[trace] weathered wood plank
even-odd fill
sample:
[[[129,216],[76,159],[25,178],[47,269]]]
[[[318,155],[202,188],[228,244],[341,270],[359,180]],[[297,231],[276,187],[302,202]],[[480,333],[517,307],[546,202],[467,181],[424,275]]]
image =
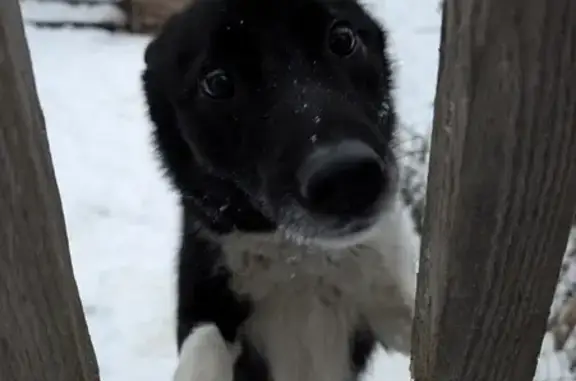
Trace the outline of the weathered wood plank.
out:
[[[576,3],[572,0],[445,0],[439,71],[420,269],[413,343],[413,374],[416,381],[528,381],[533,379],[551,301],[576,204]]]
[[[72,269],[61,203],[50,155],[42,112],[39,106],[29,52],[24,33],[18,0],[0,0],[0,380],[13,381],[98,381],[98,370]]]

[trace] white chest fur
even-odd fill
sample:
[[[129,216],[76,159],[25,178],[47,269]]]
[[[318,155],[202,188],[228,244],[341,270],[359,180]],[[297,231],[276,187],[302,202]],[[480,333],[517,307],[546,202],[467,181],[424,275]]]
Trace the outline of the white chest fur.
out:
[[[240,234],[228,236],[223,244],[227,265],[233,273],[232,287],[240,294],[248,295],[254,303],[254,312],[243,329],[259,350],[266,355],[274,381],[345,381],[350,373],[349,339],[361,319],[373,329],[378,338],[394,349],[405,352],[409,349],[409,336],[415,288],[415,260],[417,247],[409,218],[398,208],[385,218],[371,238],[350,248],[329,250],[317,247],[299,245],[272,237]]]

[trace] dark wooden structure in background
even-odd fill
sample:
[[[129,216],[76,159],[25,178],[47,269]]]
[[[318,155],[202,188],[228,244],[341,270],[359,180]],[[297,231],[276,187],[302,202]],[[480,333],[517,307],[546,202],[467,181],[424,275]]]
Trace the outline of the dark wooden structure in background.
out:
[[[170,16],[194,0],[20,0],[22,6],[25,21],[42,27],[59,27],[68,26],[80,28],[100,28],[113,31],[122,30],[137,33],[155,33]]]

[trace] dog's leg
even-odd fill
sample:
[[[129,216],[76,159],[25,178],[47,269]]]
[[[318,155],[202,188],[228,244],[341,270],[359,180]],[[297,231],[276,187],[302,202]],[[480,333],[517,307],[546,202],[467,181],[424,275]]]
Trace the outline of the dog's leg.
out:
[[[177,342],[179,351],[184,341],[197,326],[208,323],[212,323],[216,325],[226,343],[231,344],[237,341],[237,332],[248,316],[251,309],[250,303],[240,299],[230,288],[231,272],[219,264],[223,262],[221,249],[210,241],[196,234],[192,222],[185,218],[183,240],[179,256],[177,294]]]
[[[411,337],[412,323],[414,315],[417,271],[417,260],[419,252],[420,241],[408,212],[398,203],[394,211],[390,214],[390,218],[383,228],[383,232],[374,239],[371,245],[379,250],[383,256],[382,281],[372,297],[372,303],[365,307],[367,320],[378,340],[386,350],[396,351],[409,356],[411,349]]]
[[[174,377],[174,381],[233,381],[233,373],[234,365],[237,355],[236,348],[232,348],[228,346],[222,337],[218,328],[213,324],[203,324],[194,329],[184,341],[180,351],[179,362]]]
[[[381,345],[387,350],[399,352],[405,355],[410,355],[411,347],[411,333],[414,310],[411,300],[400,297],[396,290],[389,289],[390,292],[385,295],[386,301],[382,300],[378,302],[378,305],[368,309],[368,322]]]

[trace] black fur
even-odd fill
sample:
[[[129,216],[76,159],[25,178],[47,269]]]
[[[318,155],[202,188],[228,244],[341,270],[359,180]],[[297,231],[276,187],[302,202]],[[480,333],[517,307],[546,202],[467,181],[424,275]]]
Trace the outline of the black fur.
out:
[[[265,357],[239,334],[239,329],[255,307],[246,295],[236,295],[230,288],[231,271],[223,265],[223,253],[217,238],[234,231],[263,233],[276,231],[281,224],[281,214],[288,196],[298,200],[294,175],[305,156],[312,152],[317,144],[328,144],[349,138],[368,142],[387,165],[394,165],[394,159],[390,151],[396,117],[391,97],[391,67],[386,52],[385,32],[354,0],[195,0],[193,5],[171,18],[146,50],[143,82],[158,151],[171,181],[181,196],[183,230],[178,273],[178,348],[194,327],[203,322],[215,322],[227,342],[242,342],[243,349],[235,367],[235,381],[263,381],[271,379]],[[213,68],[222,68],[232,75],[236,87],[234,97],[225,101],[212,100],[200,91],[198,84],[204,73]],[[349,57],[336,57],[326,48],[327,33],[336,21],[345,21],[357,32],[359,46]],[[353,371],[357,375],[362,371],[374,346],[374,337],[369,330],[359,327],[351,339]],[[347,216],[333,226],[340,226]]]

